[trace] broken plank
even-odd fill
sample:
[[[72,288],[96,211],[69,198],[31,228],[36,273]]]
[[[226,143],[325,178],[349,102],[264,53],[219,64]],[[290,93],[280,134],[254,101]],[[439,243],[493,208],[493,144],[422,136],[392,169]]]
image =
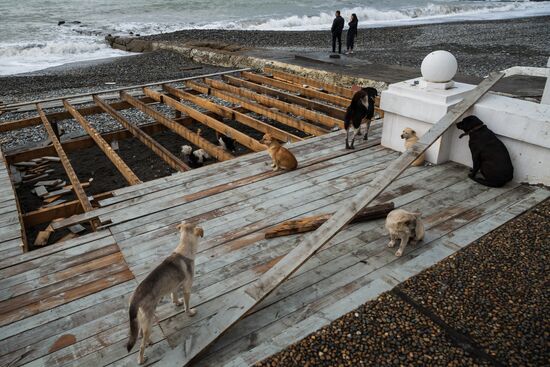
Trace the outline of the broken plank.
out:
[[[323,214],[315,216],[302,218],[295,220],[290,220],[279,224],[266,232],[264,237],[267,239],[312,231],[318,228],[329,219],[332,214]],[[389,212],[393,210],[395,206],[393,203],[388,203],[365,208],[358,213],[350,222],[350,224],[370,220],[382,218],[386,217]]]

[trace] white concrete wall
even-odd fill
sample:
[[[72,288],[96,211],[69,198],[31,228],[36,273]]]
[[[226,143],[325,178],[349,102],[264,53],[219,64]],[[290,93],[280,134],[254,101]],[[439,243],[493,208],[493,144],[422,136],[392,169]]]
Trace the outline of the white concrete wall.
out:
[[[550,185],[550,106],[488,93],[465,114],[474,114],[480,118],[505,144],[511,156],[514,167],[514,181]],[[386,91],[382,92],[381,107],[385,112],[382,140],[382,145],[398,151],[404,151],[404,143],[400,136],[402,130],[406,127],[414,128],[420,137],[436,122],[474,86],[457,82],[454,88],[447,90],[423,89],[413,85],[412,80],[391,85]],[[471,156],[468,145],[468,137],[458,138],[461,131],[452,126],[427,152],[426,159],[430,162],[437,164],[450,160],[472,167]]]

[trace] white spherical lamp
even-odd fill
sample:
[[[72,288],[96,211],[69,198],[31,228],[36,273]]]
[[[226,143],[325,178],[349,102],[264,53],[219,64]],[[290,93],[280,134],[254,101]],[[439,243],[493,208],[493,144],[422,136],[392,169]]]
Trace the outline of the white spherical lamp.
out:
[[[428,82],[435,83],[445,83],[451,81],[456,74],[458,65],[455,57],[449,51],[439,50],[429,53],[424,59],[421,65],[421,71],[423,79]]]

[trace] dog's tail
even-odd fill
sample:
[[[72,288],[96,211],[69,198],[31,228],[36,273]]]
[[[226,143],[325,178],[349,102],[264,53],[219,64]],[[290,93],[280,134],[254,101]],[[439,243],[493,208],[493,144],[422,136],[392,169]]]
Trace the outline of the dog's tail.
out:
[[[138,335],[138,329],[139,327],[137,317],[138,309],[138,305],[132,299],[129,309],[130,331],[129,339],[127,343],[127,351],[130,352],[134,346],[136,342]]]

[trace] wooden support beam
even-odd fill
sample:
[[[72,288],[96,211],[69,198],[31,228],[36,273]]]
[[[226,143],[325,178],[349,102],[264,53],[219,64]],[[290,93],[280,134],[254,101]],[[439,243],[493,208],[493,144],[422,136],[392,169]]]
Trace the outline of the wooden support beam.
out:
[[[5,122],[0,124],[0,132],[5,132],[38,125],[42,124],[40,116],[28,118],[18,120]],[[63,112],[59,112],[47,114],[46,116],[51,123],[68,119],[72,119],[72,115],[68,112],[64,111]],[[87,107],[76,109],[83,116],[93,115],[103,113],[102,109],[96,106]],[[126,102],[116,102],[114,103],[110,103],[110,106],[117,111],[131,108],[131,105]],[[143,97],[138,100],[144,103],[149,103],[154,102],[148,97]]]
[[[39,224],[49,223],[55,219],[62,218],[68,218],[74,215],[83,213],[83,211],[79,200],[74,200],[50,207],[45,208],[41,208],[31,212],[22,215],[22,218],[25,228],[29,228]],[[92,196],[94,200],[101,200],[112,196],[112,192],[108,192]]]
[[[246,79],[264,84],[277,88],[300,94],[300,95],[328,102],[335,105],[347,108],[351,100],[350,98],[345,98],[340,96],[327,93],[314,89],[308,88],[288,82],[252,73],[240,73]]]
[[[344,109],[319,102],[305,98],[276,89],[232,76],[225,75],[221,78],[227,83],[235,86],[242,87],[277,98],[288,103],[292,103],[315,110],[323,112],[332,117],[343,120],[345,113]]]
[[[82,115],[66,100],[62,102],[68,111],[90,136],[109,159],[130,185],[133,185],[141,183],[139,179],[120,157],[102,137],[100,133],[88,123]]]
[[[168,128],[175,133],[196,146],[203,149],[211,156],[220,161],[228,160],[234,158],[231,154],[227,152],[220,147],[209,142],[205,139],[159,112],[136,99],[125,92],[120,93],[122,99],[130,103],[136,108],[154,119]]]
[[[365,187],[358,192],[352,200],[348,200],[320,227],[316,231],[305,236],[302,242],[292,250],[256,280],[250,284],[235,291],[220,304],[220,308],[216,314],[196,328],[196,332],[173,349],[167,352],[161,360],[159,365],[186,365],[196,356],[218,338],[229,328],[243,317],[256,305],[264,299],[278,286],[290,276],[323,246],[329,241],[359,212],[373,201],[421,154],[440,138],[443,133],[447,130],[482,96],[499,80],[503,77],[505,73],[493,73],[466,95],[462,101],[451,107],[448,113],[444,116],[423,135],[418,142],[393,161],[373,180]]]
[[[177,171],[183,172],[192,169],[164,147],[161,145],[138,127],[134,125],[106,103],[103,99],[94,94],[93,99],[96,104],[115,119],[133,135],[162,159],[171,167]]]
[[[264,150],[267,148],[256,140],[241,132],[219,121],[188,106],[183,104],[172,98],[148,88],[143,88],[144,92],[146,95],[171,107],[185,113],[201,123],[217,131],[222,134],[231,138],[255,152]]]
[[[229,85],[221,81],[205,78],[205,83],[210,86],[217,89],[224,90],[255,101],[269,107],[274,107],[286,113],[291,113],[295,115],[300,116],[309,120],[323,125],[331,129],[335,127],[342,129],[344,128],[344,123],[343,121],[305,108],[297,105],[288,103],[268,96],[256,93],[250,90]]]
[[[275,226],[268,230],[265,234],[266,239],[308,232],[315,230],[318,228],[332,216],[332,214],[323,214],[294,220],[289,220]],[[355,215],[349,223],[357,223],[386,217],[394,208],[394,202],[378,205],[365,208]]]
[[[268,133],[277,139],[283,141],[297,142],[303,140],[303,139],[251,117],[228,107],[216,104],[198,96],[191,94],[167,85],[163,85],[163,89],[167,92],[179,98],[189,101],[222,117],[234,120],[240,123],[263,133]]]
[[[352,99],[354,92],[349,88],[343,87],[328,83],[323,82],[310,78],[300,76],[276,70],[272,68],[266,67],[263,72],[270,74],[279,79],[283,79],[287,81],[303,85],[311,86],[328,92],[333,93],[348,99]]]
[[[71,164],[65,152],[50,123],[40,105],[37,103],[36,108],[38,112],[47,133],[56,151],[57,155],[60,159],[66,173],[71,183],[74,192],[81,206],[83,211],[87,212],[93,210],[92,206]],[[96,229],[96,223],[92,221],[92,227]]]
[[[232,103],[237,104],[246,109],[253,112],[264,116],[280,123],[314,136],[319,136],[324,135],[329,132],[329,131],[307,122],[298,120],[287,115],[271,109],[243,98],[237,97],[232,94],[217,89],[201,86],[200,89],[195,89],[202,92],[200,93],[211,95]],[[186,85],[194,89],[196,88],[197,83],[187,83]],[[204,87],[206,89],[203,93]]]

